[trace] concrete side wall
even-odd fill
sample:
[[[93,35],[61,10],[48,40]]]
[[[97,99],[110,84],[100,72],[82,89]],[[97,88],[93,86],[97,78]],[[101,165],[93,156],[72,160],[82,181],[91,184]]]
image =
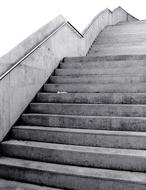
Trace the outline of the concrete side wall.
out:
[[[87,52],[94,40],[104,27],[111,24],[115,24],[120,21],[127,21],[127,13],[119,8],[113,12],[113,13],[107,9],[102,12],[97,16],[94,19],[88,27],[84,32],[84,37],[81,37],[73,28],[66,24],[44,43],[32,54],[1,80],[0,81],[0,141],[2,140],[27,106],[32,99],[58,65],[60,61],[63,57],[70,56],[84,56]],[[45,26],[43,27],[21,43],[0,59],[0,74],[4,73],[5,71],[13,65],[21,58],[25,55],[34,47],[48,35],[67,20],[61,16],[59,16]]]
[[[15,47],[9,52],[0,58],[0,75],[2,74],[13,65],[21,58],[27,54],[32,49],[41,41],[49,34],[54,31],[57,27],[66,21],[66,19],[61,16],[56,17],[53,21],[51,21],[47,24],[34,33],[24,40],[19,44]]]
[[[133,16],[128,14],[128,19],[129,23],[131,21],[137,21],[138,19],[134,17]]]
[[[119,7],[115,9],[111,15],[111,25],[117,24],[119,22],[128,21],[128,15],[126,11],[120,7]]]
[[[108,9],[106,9],[103,11],[93,19],[90,25],[83,31],[84,37],[83,41],[85,50],[85,53],[89,52],[88,51],[88,50],[92,44],[95,39],[98,35],[106,26],[111,24],[110,21],[111,14],[112,14],[110,10]]]

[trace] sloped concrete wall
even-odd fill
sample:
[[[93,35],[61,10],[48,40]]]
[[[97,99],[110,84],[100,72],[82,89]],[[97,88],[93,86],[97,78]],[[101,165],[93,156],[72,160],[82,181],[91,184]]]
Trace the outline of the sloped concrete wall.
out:
[[[117,23],[121,21],[128,21],[128,13],[122,9],[118,8],[112,12],[107,9],[103,11],[98,15],[94,18],[87,28],[83,31],[83,36],[67,23],[66,19],[61,16],[59,16],[26,39],[13,49],[7,54],[3,56],[0,60],[0,74],[4,73],[12,66],[35,47],[44,39],[58,28],[57,32],[53,35],[24,60],[13,70],[3,78],[0,81],[0,141],[2,140],[27,106],[57,66],[62,58],[68,56],[85,56],[91,45],[99,33],[103,30],[105,26]]]

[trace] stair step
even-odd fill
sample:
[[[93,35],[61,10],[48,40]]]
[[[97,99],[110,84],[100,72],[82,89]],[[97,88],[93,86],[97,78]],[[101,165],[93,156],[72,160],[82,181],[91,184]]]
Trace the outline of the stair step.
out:
[[[83,129],[61,128],[57,128],[53,127],[49,128],[41,126],[16,126],[12,128],[12,138],[14,138],[20,140],[24,140],[53,143],[68,144],[85,146],[102,147],[116,148],[135,149],[146,149],[146,133],[144,132],[123,131],[119,131],[97,130]]]
[[[29,141],[25,141],[9,140],[10,141],[6,141],[1,144],[1,150],[4,156],[13,157],[30,160],[34,160],[59,164],[64,164],[80,166],[99,168],[109,169],[122,170],[136,171],[141,172],[145,172],[146,170],[146,151],[144,150],[119,149],[111,148],[96,147],[80,146],[60,144],[46,143]]]
[[[120,22],[114,26],[122,25],[124,26],[125,25],[138,25],[145,24],[146,22],[146,20],[134,20],[136,21],[132,21],[128,22],[130,21],[126,22]]]
[[[88,69],[91,68],[99,68],[97,69],[102,68],[121,68],[125,67],[126,68],[131,67],[131,68],[139,66],[146,66],[146,60],[127,60],[123,61],[102,61],[88,62],[90,63],[86,62],[61,62],[60,64],[60,68],[64,69],[67,68],[85,68],[83,69],[88,68]]]
[[[120,55],[106,56],[102,56],[88,57],[90,56],[86,57],[88,56],[76,57],[65,57],[63,60],[63,62],[86,62],[101,61],[110,61],[117,60],[115,61],[123,60],[121,61],[128,60],[142,60],[146,59],[146,54],[140,55],[141,54],[137,54],[135,55]]]
[[[118,38],[123,37],[121,38],[126,38],[128,39],[130,37],[135,37],[137,39],[140,37],[146,37],[146,33],[144,29],[144,32],[143,30],[139,30],[135,32],[136,31],[130,30],[122,30],[121,32],[120,28],[118,31],[118,29],[116,30],[112,30],[112,32],[110,32],[107,30],[102,31],[96,39],[96,40],[109,37],[114,38]],[[128,40],[127,40],[128,42],[130,41]]]
[[[36,100],[37,102],[54,103],[77,103],[100,104],[146,104],[146,93],[38,93],[37,96]]]
[[[134,131],[146,131],[146,118],[144,117],[121,117],[101,116],[87,116],[69,115],[41,114],[24,114],[21,116],[21,120],[20,120],[23,125],[34,125],[50,127],[54,127],[73,128],[79,128],[92,129],[109,130]]]
[[[141,40],[141,42],[135,41],[131,42],[133,41],[122,43],[123,42],[119,43],[121,42],[117,43],[112,43],[102,44],[101,42],[101,44],[95,41],[96,42],[92,44],[92,48],[89,49],[96,49],[100,48],[98,49],[104,48],[102,49],[107,48],[120,48],[120,47],[124,48],[125,46],[125,48],[130,47],[128,48],[133,47],[138,47],[142,46],[142,47],[146,45],[146,42],[142,42]]]
[[[41,186],[25,183],[24,183],[16,181],[12,181],[4,179],[0,179],[0,190],[60,190],[62,189],[47,187]]]
[[[146,38],[145,37],[141,37],[136,39],[132,37],[128,39],[130,40],[127,42],[127,39],[123,38],[107,38],[103,39],[102,37],[102,39],[98,39],[98,40],[94,42],[94,45],[105,46],[110,46],[112,44],[114,47],[115,45],[119,46],[117,45],[122,46],[127,46],[134,43],[143,43],[143,41],[146,41]]]
[[[138,54],[145,54],[146,52],[146,47],[137,47],[132,48],[126,48],[120,49],[116,48],[112,49],[112,48],[103,49],[95,51],[91,51],[86,55],[89,56],[99,56],[97,55],[104,56],[110,56],[117,55],[115,56],[120,55],[124,55],[122,54],[129,55],[129,54],[133,55],[137,53]]]
[[[119,83],[109,84],[100,84],[96,83],[88,84],[78,83],[76,83],[71,84],[45,84],[44,87],[44,92],[68,92],[66,93],[75,92],[90,92],[103,93],[101,92],[108,93],[145,93],[146,91],[146,83],[138,83],[130,85],[132,84],[130,83],[125,83],[127,84],[122,83],[118,84]]]
[[[91,52],[98,51],[116,51],[114,52],[119,51],[121,51],[121,53],[125,51],[131,51],[129,52],[133,51],[133,52],[137,50],[138,53],[138,51],[143,49],[143,51],[146,47],[146,42],[144,43],[140,43],[137,45],[135,44],[134,46],[134,42],[132,45],[124,44],[125,45],[116,44],[118,45],[114,45],[108,46],[110,45],[103,45],[105,46],[101,45],[93,45],[91,49],[90,48]]]
[[[120,31],[120,33],[125,32],[126,30],[127,34],[129,32],[135,33],[133,32],[137,33],[140,32],[144,32],[146,29],[146,24],[144,23],[142,24],[133,24],[119,25],[115,25],[107,27],[104,31],[105,32],[107,32],[112,33],[116,31]]]
[[[72,115],[83,115],[106,116],[125,116],[142,117],[146,117],[146,105],[129,105],[111,104],[74,104],[68,103],[70,104],[64,103],[31,103],[30,106],[30,112],[35,113],[51,114]]]
[[[107,53],[111,52],[114,56],[115,53],[115,55],[119,55],[119,54],[121,55],[126,54],[130,55],[129,54],[133,55],[131,54],[144,54],[145,52],[146,46],[146,42],[145,44],[141,44],[138,46],[135,45],[134,47],[134,45],[130,46],[124,46],[119,44],[119,46],[118,47],[114,46],[109,47],[105,45],[104,48],[102,45],[102,47],[95,45],[97,46],[93,45],[93,46],[90,50],[89,52],[95,53],[98,52],[96,53],[101,53],[102,56],[103,53]]]
[[[146,66],[136,66],[138,67],[133,67],[131,70],[131,67],[123,68],[95,68],[91,69],[87,68],[88,69],[80,68],[58,69],[55,70],[55,75],[62,76],[69,76],[67,75],[71,76],[73,75],[80,77],[80,75],[86,75],[84,76],[93,75],[111,75],[126,74],[124,75],[133,74],[145,74],[146,72]]]
[[[112,83],[135,83],[146,82],[146,75],[136,75],[129,74],[131,75],[123,74],[109,75],[103,74],[105,75],[98,74],[100,75],[79,75],[61,76],[51,76],[49,81],[52,83],[62,84],[63,83],[95,83],[103,83],[107,84]]]
[[[105,36],[104,38],[97,38],[94,42],[93,44],[95,45],[99,45],[97,44],[101,45],[103,44],[104,45],[109,45],[113,44],[111,45],[119,44],[117,45],[122,45],[124,46],[125,44],[136,43],[141,43],[145,42],[146,38],[146,36],[143,36],[139,35],[139,37],[135,38],[135,36],[128,36],[128,41],[124,36],[116,37],[113,38],[112,36],[110,37],[106,36],[108,37]]]
[[[84,189],[85,190],[95,190],[99,189],[110,190],[124,189],[129,190],[135,190],[139,189],[141,190],[145,190],[146,186],[146,174],[137,172],[119,171],[103,169],[88,168],[82,167],[63,165],[46,163],[35,161],[24,160],[5,157],[0,157],[0,176],[5,177],[9,176],[10,179],[18,179],[18,180],[32,183],[61,188],[73,189],[78,190]]]

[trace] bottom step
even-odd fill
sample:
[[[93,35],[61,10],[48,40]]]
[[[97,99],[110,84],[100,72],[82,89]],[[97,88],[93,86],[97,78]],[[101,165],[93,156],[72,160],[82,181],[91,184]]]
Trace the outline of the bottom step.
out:
[[[4,179],[0,179],[0,190],[62,190],[60,189],[52,188],[41,186],[35,185],[24,183],[13,181],[6,180]]]
[[[0,177],[4,178],[6,177],[12,180],[17,180],[22,181],[48,186],[59,188],[71,189],[78,190],[131,190],[146,190],[146,173],[131,172],[119,171],[114,170],[98,169],[82,167],[63,165],[46,163],[42,162],[17,159],[5,157],[0,157]]]

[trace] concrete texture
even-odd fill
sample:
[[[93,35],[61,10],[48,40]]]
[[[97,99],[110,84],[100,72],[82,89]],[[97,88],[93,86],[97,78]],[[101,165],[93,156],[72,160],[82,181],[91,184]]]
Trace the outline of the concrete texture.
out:
[[[100,33],[97,39],[95,39],[94,44],[93,42],[92,47],[88,53],[88,56],[96,56],[101,55],[99,56],[105,55],[103,56],[110,55],[115,55],[144,54],[146,53],[146,32],[145,34],[146,26],[146,22],[144,21],[145,22],[136,21],[136,22],[128,24],[117,24],[114,26],[109,26],[105,28],[105,30]]]
[[[146,104],[146,93],[90,93],[61,93],[43,93],[41,92],[37,94],[37,96],[36,101],[38,102],[47,103],[45,102],[52,103],[79,103],[96,104]]]
[[[81,75],[77,75],[71,76],[73,75],[67,76],[51,76],[50,78],[50,82],[53,83],[61,84],[62,83],[91,83],[89,84],[96,83],[108,84],[111,83],[126,83],[124,82],[131,83],[146,82],[146,75],[138,74],[140,75],[132,74],[128,75],[128,76],[124,74],[119,74],[114,75],[108,74],[100,75],[101,74],[97,75],[91,75],[93,76],[87,75],[89,76],[84,75],[80,76]]]
[[[116,83],[103,84],[99,83],[85,84],[80,83],[82,84],[76,83],[78,84],[73,83],[71,84],[45,84],[44,87],[44,91],[47,92],[58,92],[75,93],[81,93],[79,92],[85,93],[89,92],[94,93],[92,92],[100,93],[104,93],[102,92],[109,93],[122,93],[120,92],[127,93],[145,93],[146,91],[146,83],[134,83],[132,86],[131,83],[125,83],[127,84],[121,83],[120,84]]]
[[[29,184],[20,182],[12,181],[8,180],[0,179],[0,190],[62,190],[60,189],[52,188],[41,186]]]
[[[83,75],[85,76],[92,75],[90,76],[95,75],[113,75],[118,74],[116,75],[125,74],[123,75],[130,74],[128,75],[133,74],[137,74],[137,73],[142,75],[146,73],[146,66],[135,66],[135,67],[131,69],[130,67],[128,68],[99,68],[98,69],[92,68],[91,69],[89,68],[85,69],[83,68],[79,69],[81,68],[76,69],[72,68],[73,69],[60,69],[60,68],[55,70],[55,75],[58,76],[76,76],[78,77]]]
[[[127,68],[131,67],[132,68],[134,66],[145,66],[146,64],[146,60],[128,60],[122,61],[122,60],[120,61],[101,61],[85,62],[62,62],[60,63],[59,68],[65,69],[66,68],[79,68],[83,69],[88,68],[97,68],[95,69],[104,68]]]
[[[12,71],[5,77],[0,81],[0,124],[1,122],[0,131],[0,141],[2,140],[16,121],[32,99],[55,69],[58,65],[60,61],[63,57],[70,56],[81,56],[85,55],[98,34],[102,31],[106,25],[115,24],[121,21],[128,21],[128,13],[121,8],[117,8],[112,12],[107,9],[100,13],[91,23],[88,27],[83,33],[84,37],[80,35],[68,24],[63,25],[57,32],[37,49],[28,57]],[[53,32],[64,23],[67,22],[66,19],[61,16],[59,16],[26,39],[13,49],[4,56],[0,58],[0,74],[2,74],[8,70],[12,66],[30,51],[50,34]]]
[[[101,168],[109,169],[124,170],[144,172],[146,171],[146,150],[135,150],[123,149],[109,148],[97,147],[79,146],[50,143],[35,142],[31,142],[27,141],[23,142],[14,140],[10,140],[12,141],[7,141],[3,142],[1,147],[3,155],[8,156],[24,159],[31,160],[38,160],[38,161],[54,163],[59,164],[64,164],[80,166],[88,167]]]
[[[138,54],[132,55],[128,54],[130,55],[117,55],[101,56],[96,56],[94,57],[90,56],[74,57],[67,57],[63,59],[63,62],[67,63],[70,62],[87,62],[91,63],[89,62],[102,61],[120,61],[133,60],[131,61],[136,60],[145,60],[146,58],[146,54]]]
[[[69,190],[146,190],[146,184],[146,82],[145,68],[146,61],[145,46],[145,42],[141,42],[142,38],[138,41],[140,35],[145,38],[145,22],[134,21],[133,17],[128,16],[124,9],[118,8],[112,13],[107,9],[94,19],[84,33],[84,38],[68,24],[63,25],[54,36],[49,39],[21,64],[6,76],[1,82],[5,81],[6,87],[5,89],[6,97],[1,96],[2,105],[6,105],[7,114],[4,108],[2,124],[10,118],[11,125],[14,118],[16,119],[19,114],[35,94],[38,88],[44,85],[22,115],[0,146],[1,157],[0,158],[0,188],[9,188],[11,184],[13,190],[20,189],[40,189],[40,186],[45,189],[61,188]],[[57,69],[54,70],[62,56],[66,56],[67,53],[69,56],[76,55],[79,57],[72,57],[64,58]],[[87,56],[79,56],[86,53],[90,43],[95,39],[95,35],[99,37],[93,43]],[[128,19],[132,22],[122,22],[115,25],[106,27],[101,33],[101,31],[109,22],[113,24]],[[113,45],[108,43],[108,39],[113,39]],[[119,44],[114,44],[117,39]],[[52,71],[55,71],[49,79]],[[2,178],[7,179],[4,183]],[[9,103],[7,100],[9,95]],[[4,118],[5,114],[8,118]],[[22,188],[22,181],[24,185]]]
[[[91,129],[104,130],[108,130],[137,131],[146,131],[146,118],[144,117],[131,117],[105,116],[86,116],[74,115],[46,114],[38,114],[33,113],[29,114],[23,114],[21,117],[21,124],[30,125],[34,125],[50,127],[55,127],[72,128]]]
[[[30,112],[35,113],[53,114],[76,115],[84,115],[88,116],[92,115],[97,116],[121,116],[142,117],[146,117],[146,105],[132,105],[108,104],[84,104],[58,103],[31,103],[30,106]]]
[[[25,160],[12,158],[2,157],[0,160],[0,169],[4,168],[0,172],[0,176],[7,176],[8,172],[11,179],[17,179],[22,180],[27,182],[40,183],[43,185],[52,186],[55,184],[55,186],[67,189],[74,189],[79,190],[83,188],[86,190],[98,190],[96,189],[105,190],[105,189],[112,190],[117,190],[117,188],[120,190],[126,189],[131,190],[135,190],[139,189],[141,190],[145,190],[146,177],[144,173],[131,172],[110,170],[103,169],[87,168],[74,166],[60,165],[56,164],[46,163],[35,161]],[[13,174],[13,169],[15,169],[15,177]],[[25,166],[26,170],[23,170]],[[19,175],[23,173],[23,175]]]
[[[26,126],[20,125],[22,126],[16,126],[12,128],[12,138],[14,139],[21,140],[26,141],[24,140],[32,141],[50,143],[54,143],[70,145],[90,146],[95,147],[117,148],[132,149],[142,149],[146,150],[146,132],[122,131],[101,130],[97,130],[70,128],[46,127],[40,126]]]

